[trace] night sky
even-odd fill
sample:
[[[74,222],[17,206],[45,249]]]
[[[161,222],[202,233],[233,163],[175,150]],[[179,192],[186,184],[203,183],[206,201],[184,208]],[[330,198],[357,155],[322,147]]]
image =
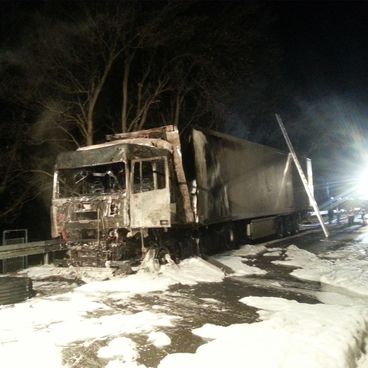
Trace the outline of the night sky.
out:
[[[302,124],[313,120],[314,124],[324,128],[325,135],[306,140],[305,151],[319,141],[320,148],[309,151],[317,163],[319,179],[323,178],[332,183],[337,183],[337,187],[331,186],[333,196],[343,192],[350,192],[347,185],[352,185],[357,174],[368,165],[367,124],[368,111],[367,106],[368,94],[367,90],[368,74],[367,66],[368,56],[368,24],[366,20],[368,6],[367,2],[312,2],[308,3],[294,2],[280,4],[285,55],[284,73],[294,86],[295,93],[290,98],[290,105],[299,109],[294,117]],[[298,123],[295,130],[294,139],[298,141]]]
[[[282,83],[269,89],[264,99],[268,99],[274,94],[278,95],[277,103],[270,108],[257,112],[258,118],[253,119],[251,133],[245,127],[246,118],[252,114],[252,105],[243,104],[244,92],[240,93],[233,108],[235,115],[228,119],[228,125],[224,130],[240,136],[286,149],[282,136],[278,129],[273,113],[279,113],[283,118],[292,140],[299,154],[311,157],[314,162],[315,172],[315,181],[319,183],[330,183],[330,188],[334,195],[347,190],[356,175],[368,162],[367,158],[368,147],[367,143],[368,55],[368,2],[305,2],[295,1],[293,2],[266,2],[273,20],[271,31],[272,35],[276,40],[280,50],[280,62],[276,72]],[[51,12],[52,7],[45,7],[44,3],[29,1],[22,2],[14,1],[1,1],[3,9],[1,13],[1,36],[2,44],[0,62],[0,67],[9,54],[9,48],[17,47],[22,41],[24,32],[31,32],[27,23],[28,16],[40,8],[46,8]],[[2,104],[2,111],[16,109],[16,105]],[[209,8],[213,13],[214,1],[202,5],[210,4]],[[242,2],[232,2],[237,6],[241,6]],[[73,3],[69,1],[69,7],[72,11]]]
[[[305,97],[313,99],[333,93],[342,97],[361,100],[366,96],[364,89],[367,82],[367,37],[368,25],[366,18],[368,7],[367,3],[351,2],[327,2],[321,3],[315,2],[305,3],[295,2],[281,4],[284,28],[286,65],[288,71],[293,77],[300,91],[304,91]]]

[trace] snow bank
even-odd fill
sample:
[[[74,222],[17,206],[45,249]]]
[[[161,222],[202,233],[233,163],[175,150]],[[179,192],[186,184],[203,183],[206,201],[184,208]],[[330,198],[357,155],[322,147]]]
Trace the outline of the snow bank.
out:
[[[94,281],[77,288],[71,292],[42,298],[37,297],[16,305],[0,306],[0,351],[1,363],[7,367],[15,367],[28,366],[42,368],[54,368],[63,367],[63,352],[65,348],[76,342],[85,344],[94,340],[111,340],[96,353],[102,359],[110,359],[106,367],[145,367],[134,360],[139,356],[133,342],[123,335],[139,333],[146,335],[149,342],[158,347],[162,347],[171,344],[170,338],[156,328],[171,326],[176,317],[157,312],[147,311],[136,313],[117,311],[106,302],[115,299],[127,298],[138,293],[165,290],[171,285],[179,283],[189,285],[199,282],[221,282],[224,276],[223,272],[198,257],[183,261],[179,266],[175,265],[162,267],[159,274],[140,272],[134,275],[103,281]],[[73,268],[56,268],[51,265],[27,269],[28,275],[37,279],[41,279],[56,275],[63,277],[78,277],[82,275]],[[108,277],[111,270],[86,269],[81,272],[89,281]]]
[[[322,258],[305,250],[300,249],[293,244],[287,248],[287,257],[285,261],[273,261],[274,264],[297,267],[301,268],[293,271],[291,274],[296,277],[301,279],[315,281],[336,287],[345,289],[351,292],[362,295],[368,296],[368,267],[367,250],[357,245],[351,246],[333,253],[322,254]]]
[[[231,255],[236,256],[245,257],[250,256],[254,256],[259,254],[268,250],[264,245],[251,245],[248,244],[241,246],[239,249],[231,251]]]
[[[199,282],[221,282],[224,277],[224,273],[219,269],[200,258],[190,258],[182,261],[179,265],[168,265],[162,266],[158,274],[142,271],[136,274],[101,282],[92,282],[82,286],[77,289],[78,291],[93,295],[100,293],[109,294],[109,298],[116,298],[120,299],[135,294],[156,291],[162,291],[167,290],[170,286],[174,284],[193,285]]]
[[[283,251],[283,249],[281,248],[271,248],[266,251],[268,252],[263,253],[263,256],[270,257],[272,257],[281,256],[281,255]]]
[[[123,362],[119,360],[112,360],[114,361],[110,361],[105,367],[106,368],[146,368],[146,366],[142,364],[138,364],[137,362]]]
[[[112,340],[105,346],[98,350],[97,355],[99,358],[110,359],[120,357],[122,361],[127,362],[131,362],[136,360],[139,356],[136,345],[131,339],[124,337],[120,337]]]
[[[312,253],[305,250],[301,249],[294,245],[290,245],[287,249],[286,256],[285,260],[281,261],[272,261],[273,264],[286,266],[297,267],[303,268],[302,267],[306,266],[303,272],[298,272],[298,277],[307,280],[315,281],[319,282],[321,277],[326,271],[330,269],[332,262],[328,260],[321,259],[316,255]]]
[[[38,303],[28,302],[18,306],[22,309],[9,307],[0,310],[0,324],[2,328],[0,339],[0,354],[2,362],[8,367],[10,363],[15,367],[26,366],[49,367],[62,367],[62,348],[78,341],[87,341],[93,339],[103,340],[124,334],[139,333],[149,334],[154,328],[172,325],[173,316],[145,311],[133,314],[110,314],[97,317],[90,317],[79,310],[83,307],[84,303],[76,304],[76,299],[65,300],[65,305],[74,306],[75,313],[68,313],[63,313],[58,310],[58,301],[46,300],[43,305],[48,307],[46,312]],[[118,343],[113,343],[100,352],[101,356],[108,357],[116,357],[112,351]],[[23,354],[13,354],[17,351]]]
[[[155,346],[159,348],[166,346],[171,344],[171,340],[169,336],[166,334],[162,332],[158,332],[154,331],[148,335],[148,341],[152,343]]]
[[[262,309],[258,312],[262,321],[250,324],[237,324],[226,327],[207,324],[192,332],[210,341],[199,347],[195,353],[169,354],[160,363],[158,368],[211,367],[247,367],[268,368],[272,367],[289,368],[301,367],[310,368],[338,368],[355,367],[358,360],[363,358],[362,347],[367,336],[368,320],[368,310],[364,307],[349,307],[318,304],[313,305],[277,298],[247,297],[240,300],[245,304]]]
[[[50,277],[54,278],[59,277],[69,279],[76,279],[81,280],[85,282],[89,282],[99,280],[105,280],[110,279],[114,277],[113,272],[114,270],[110,268],[82,267],[82,268],[70,266],[71,267],[57,267],[53,265],[44,265],[42,266],[36,266],[17,272],[20,274],[25,274],[34,280],[39,280],[46,279]]]
[[[244,262],[248,260],[245,257],[255,256],[268,250],[264,245],[247,245],[249,244],[243,246],[236,250],[228,251],[213,257],[216,260],[222,263],[226,266],[232,269],[235,272],[231,275],[239,276],[258,275],[262,275],[268,272],[255,266],[248,265]]]
[[[232,275],[238,276],[251,275],[262,275],[267,273],[267,271],[261,269],[255,266],[250,266],[244,263],[242,258],[237,256],[225,255],[220,255],[214,257],[216,260],[231,268],[234,272]]]

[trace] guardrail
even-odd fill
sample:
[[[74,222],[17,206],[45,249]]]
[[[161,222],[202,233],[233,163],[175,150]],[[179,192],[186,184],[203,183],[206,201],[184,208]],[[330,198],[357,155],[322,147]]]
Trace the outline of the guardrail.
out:
[[[18,257],[25,256],[40,254],[45,254],[50,252],[55,251],[60,249],[60,240],[56,239],[52,239],[54,240],[49,240],[33,242],[5,245],[0,246],[0,260]]]
[[[28,264],[28,256],[37,255],[43,255],[44,259],[43,260],[44,264],[49,264],[49,253],[54,252],[60,250],[60,240],[56,239],[52,239],[54,240],[49,240],[33,242],[15,244],[5,245],[0,245],[0,259],[2,267],[2,273],[6,273],[7,269],[6,264],[11,260],[21,259],[22,260],[20,268],[26,268]]]

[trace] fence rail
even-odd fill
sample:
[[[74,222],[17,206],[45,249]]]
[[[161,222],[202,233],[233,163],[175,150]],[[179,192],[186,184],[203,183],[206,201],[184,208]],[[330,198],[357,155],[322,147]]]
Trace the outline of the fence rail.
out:
[[[0,260],[4,260],[17,257],[23,257],[33,255],[38,255],[47,254],[50,252],[56,251],[60,249],[60,240],[55,239],[53,240],[49,240],[33,242],[15,244],[5,245],[0,245]]]

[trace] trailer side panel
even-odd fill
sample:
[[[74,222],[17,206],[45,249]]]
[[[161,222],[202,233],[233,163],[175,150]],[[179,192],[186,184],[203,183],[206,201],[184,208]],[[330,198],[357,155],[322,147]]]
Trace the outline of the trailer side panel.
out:
[[[216,132],[193,130],[193,143],[195,155],[195,163],[197,180],[198,214],[199,222],[203,224],[209,224],[226,221],[276,215],[288,214],[308,208],[308,201],[296,172],[294,165],[290,156],[270,147],[234,138]]]

